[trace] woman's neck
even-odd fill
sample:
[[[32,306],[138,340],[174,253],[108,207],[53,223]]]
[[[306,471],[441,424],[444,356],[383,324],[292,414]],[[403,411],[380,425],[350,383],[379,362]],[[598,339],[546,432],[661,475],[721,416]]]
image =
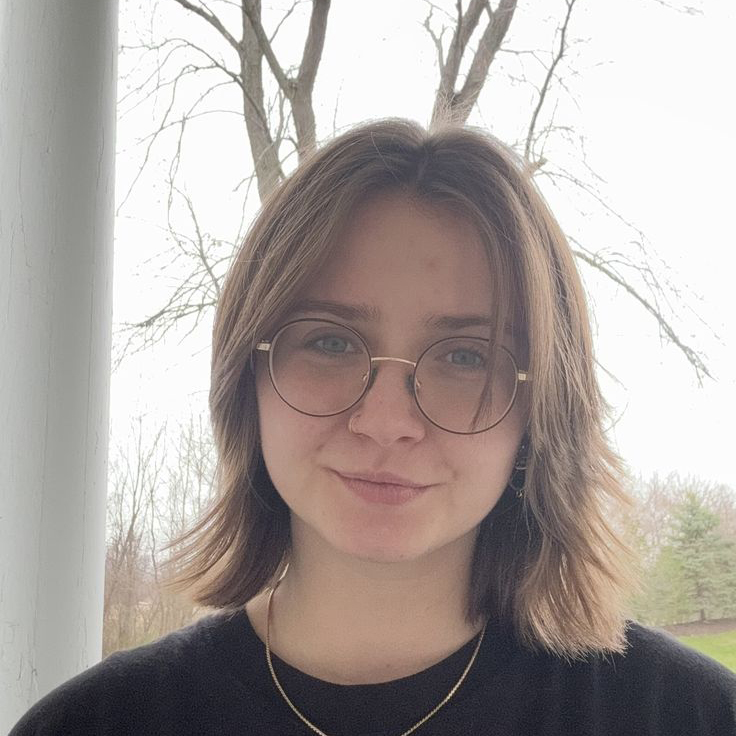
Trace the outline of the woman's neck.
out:
[[[303,672],[328,681],[343,684],[360,684],[384,682],[414,674],[440,661],[461,647],[481,630],[483,621],[472,627],[465,620],[471,559],[475,532],[414,560],[385,563],[362,560],[338,553],[320,540],[297,534],[288,571],[272,597],[270,633],[272,653]],[[246,608],[257,634],[266,641],[267,591],[248,602]]]

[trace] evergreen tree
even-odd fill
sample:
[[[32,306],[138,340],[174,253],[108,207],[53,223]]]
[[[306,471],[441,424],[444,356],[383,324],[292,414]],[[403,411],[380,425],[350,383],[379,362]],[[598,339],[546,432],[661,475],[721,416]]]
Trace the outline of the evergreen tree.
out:
[[[668,571],[673,576],[672,589],[684,592],[691,611],[702,621],[717,615],[731,612],[736,601],[736,552],[733,542],[726,540],[719,531],[719,516],[704,505],[702,498],[695,491],[687,491],[673,513],[669,543],[662,552],[667,562]]]

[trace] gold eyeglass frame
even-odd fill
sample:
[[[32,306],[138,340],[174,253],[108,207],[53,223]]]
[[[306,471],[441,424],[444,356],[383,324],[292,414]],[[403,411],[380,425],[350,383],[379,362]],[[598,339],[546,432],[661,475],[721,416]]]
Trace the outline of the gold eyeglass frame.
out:
[[[320,318],[301,318],[287,322],[278,329],[270,340],[261,340],[255,345],[255,350],[268,353],[269,378],[276,393],[285,403],[296,411],[307,416],[320,417],[335,416],[349,410],[361,401],[373,385],[375,378],[373,371],[373,362],[397,362],[412,366],[411,383],[414,400],[421,413],[430,423],[446,432],[462,435],[472,435],[487,431],[498,425],[510,412],[517,398],[520,383],[530,382],[529,372],[520,370],[514,354],[502,344],[497,346],[506,352],[512,361],[516,378],[513,394],[506,409],[500,418],[488,427],[470,432],[462,432],[448,429],[435,422],[422,407],[416,390],[422,385],[416,380],[416,368],[426,353],[439,343],[455,339],[470,339],[490,343],[488,339],[461,335],[442,338],[432,343],[423,350],[416,361],[386,356],[372,357],[366,341],[355,329],[336,321]],[[362,379],[365,383],[363,390],[357,399],[346,408],[326,414],[315,414],[301,410],[289,402],[280,392],[273,375],[273,348],[279,336],[290,326],[302,322],[319,322],[333,325],[349,331],[357,337],[364,347],[369,359],[370,370]],[[373,379],[365,380],[373,374]],[[251,355],[251,368],[254,368]]]

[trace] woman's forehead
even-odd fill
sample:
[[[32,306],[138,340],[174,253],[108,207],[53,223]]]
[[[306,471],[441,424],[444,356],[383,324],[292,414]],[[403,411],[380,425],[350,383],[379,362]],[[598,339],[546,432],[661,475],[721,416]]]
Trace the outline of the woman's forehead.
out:
[[[361,301],[387,304],[416,301],[430,309],[437,304],[439,311],[453,310],[472,311],[487,309],[493,289],[493,277],[487,251],[475,227],[443,208],[432,209],[403,196],[386,196],[374,198],[357,208],[334,244],[323,268],[310,283],[310,296],[345,299],[359,296]]]

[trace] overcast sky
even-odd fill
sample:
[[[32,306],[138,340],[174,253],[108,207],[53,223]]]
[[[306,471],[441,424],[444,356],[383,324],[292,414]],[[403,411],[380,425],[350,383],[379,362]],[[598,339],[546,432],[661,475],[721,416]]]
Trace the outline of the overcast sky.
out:
[[[547,176],[538,182],[566,230],[590,247],[638,252],[631,242],[644,233],[643,247],[654,266],[682,293],[672,301],[672,318],[683,340],[703,353],[716,380],[704,379],[702,387],[680,351],[661,341],[656,323],[621,290],[581,266],[597,327],[596,346],[604,389],[618,419],[611,436],[633,472],[642,474],[680,472],[736,487],[732,419],[736,405],[736,304],[734,278],[736,243],[733,227],[736,111],[733,96],[735,14],[731,2],[720,0],[695,4],[703,13],[676,12],[653,0],[620,0],[615,3],[578,3],[571,28],[572,49],[561,73],[566,89],[554,120],[584,139],[587,164],[600,179],[588,176],[602,196],[603,205]],[[397,115],[427,123],[437,79],[435,51],[422,25],[427,5],[417,1],[374,0],[364,3],[333,0],[326,45],[315,91],[319,138],[364,119]],[[125,442],[132,417],[144,412],[151,428],[164,418],[183,419],[206,408],[211,320],[207,320],[188,338],[127,359],[112,377],[112,441]],[[149,168],[123,206],[116,224],[114,322],[144,318],[164,304],[175,280],[176,264],[154,279],[154,264],[145,261],[167,246],[164,179],[174,139],[172,135],[153,149]],[[191,194],[206,230],[216,237],[233,239],[241,220],[242,189],[234,193],[234,185],[250,173],[241,119],[232,114],[206,116],[189,126],[179,184]],[[533,98],[533,88],[523,81],[510,83],[508,75],[534,77],[529,55],[502,54],[471,119],[512,144],[519,133],[520,112]],[[141,106],[121,119],[118,131],[118,203],[122,202],[145,150],[134,143],[155,129],[150,109]],[[540,3],[523,2],[513,21],[509,49],[553,49],[554,16],[564,2],[545,3],[546,17],[539,14]],[[158,0],[154,36],[198,34],[198,40],[212,48],[212,37],[172,0]],[[139,2],[121,1],[121,43],[133,44],[152,28]],[[551,137],[545,156],[568,170],[584,172],[579,144]],[[301,22],[297,12],[275,45],[284,64],[297,61]],[[225,91],[214,107],[237,110],[235,91]],[[121,75],[128,71],[132,55],[121,57]],[[132,78],[121,79],[119,96],[123,95]],[[606,206],[634,227],[625,226]],[[180,216],[176,226],[189,227]]]

